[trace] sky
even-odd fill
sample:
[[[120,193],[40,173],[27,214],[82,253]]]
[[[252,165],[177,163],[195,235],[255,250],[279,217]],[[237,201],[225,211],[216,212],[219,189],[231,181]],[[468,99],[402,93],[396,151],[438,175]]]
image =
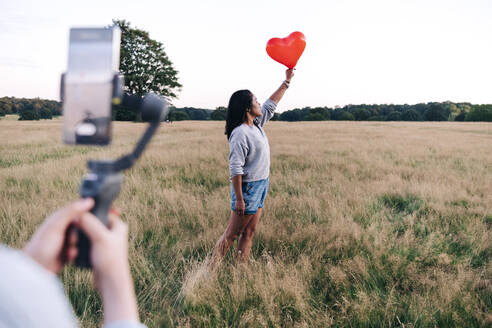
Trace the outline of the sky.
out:
[[[69,32],[70,27],[102,27],[111,24],[112,19],[125,19],[135,27],[148,31],[153,39],[162,42],[183,86],[173,104],[178,107],[214,108],[226,105],[231,94],[238,89],[250,89],[261,102],[267,99],[285,78],[285,67],[269,58],[264,47],[271,37],[285,37],[294,31],[302,31],[306,37],[307,46],[299,61],[290,87],[279,105],[279,111],[309,106],[343,106],[349,104],[415,103],[437,101],[492,103],[492,0],[303,0],[253,0],[245,1],[223,0],[140,1],[112,0],[57,1],[0,0],[0,97],[9,96],[32,98],[59,99],[59,77],[67,69]]]

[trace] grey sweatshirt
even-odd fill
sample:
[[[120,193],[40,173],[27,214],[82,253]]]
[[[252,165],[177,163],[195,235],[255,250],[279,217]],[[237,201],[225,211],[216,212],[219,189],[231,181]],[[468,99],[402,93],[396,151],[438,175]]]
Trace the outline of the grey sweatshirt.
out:
[[[256,118],[253,126],[242,124],[233,130],[229,139],[229,145],[230,151],[229,158],[230,178],[238,175],[242,175],[242,182],[248,182],[262,180],[268,178],[270,165],[270,150],[267,136],[262,128],[265,123],[272,118],[277,105],[273,100],[269,99],[262,105],[262,116]]]

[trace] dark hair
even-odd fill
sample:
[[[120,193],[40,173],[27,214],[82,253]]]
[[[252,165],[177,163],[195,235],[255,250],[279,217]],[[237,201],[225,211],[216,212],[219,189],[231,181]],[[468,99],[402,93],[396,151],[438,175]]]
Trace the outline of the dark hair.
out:
[[[227,136],[228,141],[233,130],[247,120],[246,111],[252,107],[253,94],[248,90],[240,90],[233,93],[229,101],[229,102],[226,114],[226,122],[225,133]]]

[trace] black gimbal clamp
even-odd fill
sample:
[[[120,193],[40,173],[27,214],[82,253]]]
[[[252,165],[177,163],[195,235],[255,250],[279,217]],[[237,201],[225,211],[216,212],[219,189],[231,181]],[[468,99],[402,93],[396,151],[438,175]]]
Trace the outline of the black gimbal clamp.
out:
[[[91,212],[106,225],[108,225],[108,214],[113,201],[118,195],[120,191],[123,178],[122,171],[131,168],[139,157],[155,133],[161,122],[167,115],[169,111],[167,101],[163,98],[149,93],[142,99],[137,96],[129,96],[125,95],[122,102],[122,106],[135,108],[141,111],[143,121],[149,122],[149,126],[137,144],[132,153],[123,156],[116,160],[88,160],[88,167],[90,172],[83,177],[80,189],[80,193],[83,198],[89,197],[95,199],[95,204]],[[78,251],[78,255],[75,261],[75,265],[82,268],[91,268],[90,255],[90,242],[87,236],[80,230],[77,245]]]

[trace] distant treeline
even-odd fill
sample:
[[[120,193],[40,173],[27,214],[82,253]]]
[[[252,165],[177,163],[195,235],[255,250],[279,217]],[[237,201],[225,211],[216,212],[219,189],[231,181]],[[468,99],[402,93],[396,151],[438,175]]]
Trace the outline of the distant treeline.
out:
[[[62,107],[60,102],[52,100],[46,100],[38,98],[31,99],[10,97],[0,98],[0,117],[10,114],[19,114],[19,120],[28,120],[51,119],[52,117],[61,115],[61,111]]]
[[[468,103],[454,103],[448,102],[434,102],[411,105],[393,105],[389,104],[377,105],[371,105],[365,104],[331,108],[327,107],[312,107],[298,108],[275,114],[272,120],[289,121],[324,121],[328,120],[361,121],[483,121],[492,122],[492,104],[476,105]],[[61,115],[61,103],[57,101],[38,99],[40,98],[29,99],[9,97],[2,97],[0,101],[0,117],[9,114],[19,114],[19,120],[29,120],[50,119],[54,116]],[[193,120],[226,120],[226,107],[218,107],[214,110],[189,107],[180,108],[172,107],[168,117],[169,121]],[[128,108],[116,107],[113,112],[113,119],[125,121],[135,121],[137,117],[136,112]]]
[[[332,108],[324,107],[318,107],[314,108],[308,107],[286,111],[279,115],[279,120],[284,121],[321,121],[325,120],[386,121],[485,121],[492,122],[492,105],[475,105],[468,103],[435,102],[410,105],[389,105],[385,104],[381,105],[347,105],[343,107]]]
[[[351,121],[349,120],[362,121],[485,121],[492,122],[492,105],[475,105],[468,103],[435,102],[410,105],[368,105],[364,104],[360,105],[347,105],[343,107],[330,108],[328,107],[317,107],[313,108],[309,107],[295,109],[286,111],[280,114],[276,113],[273,120],[286,121],[315,121],[338,120]],[[191,108],[172,108],[169,118],[171,120],[225,120],[226,114],[226,108],[219,107],[215,110],[210,110]]]

